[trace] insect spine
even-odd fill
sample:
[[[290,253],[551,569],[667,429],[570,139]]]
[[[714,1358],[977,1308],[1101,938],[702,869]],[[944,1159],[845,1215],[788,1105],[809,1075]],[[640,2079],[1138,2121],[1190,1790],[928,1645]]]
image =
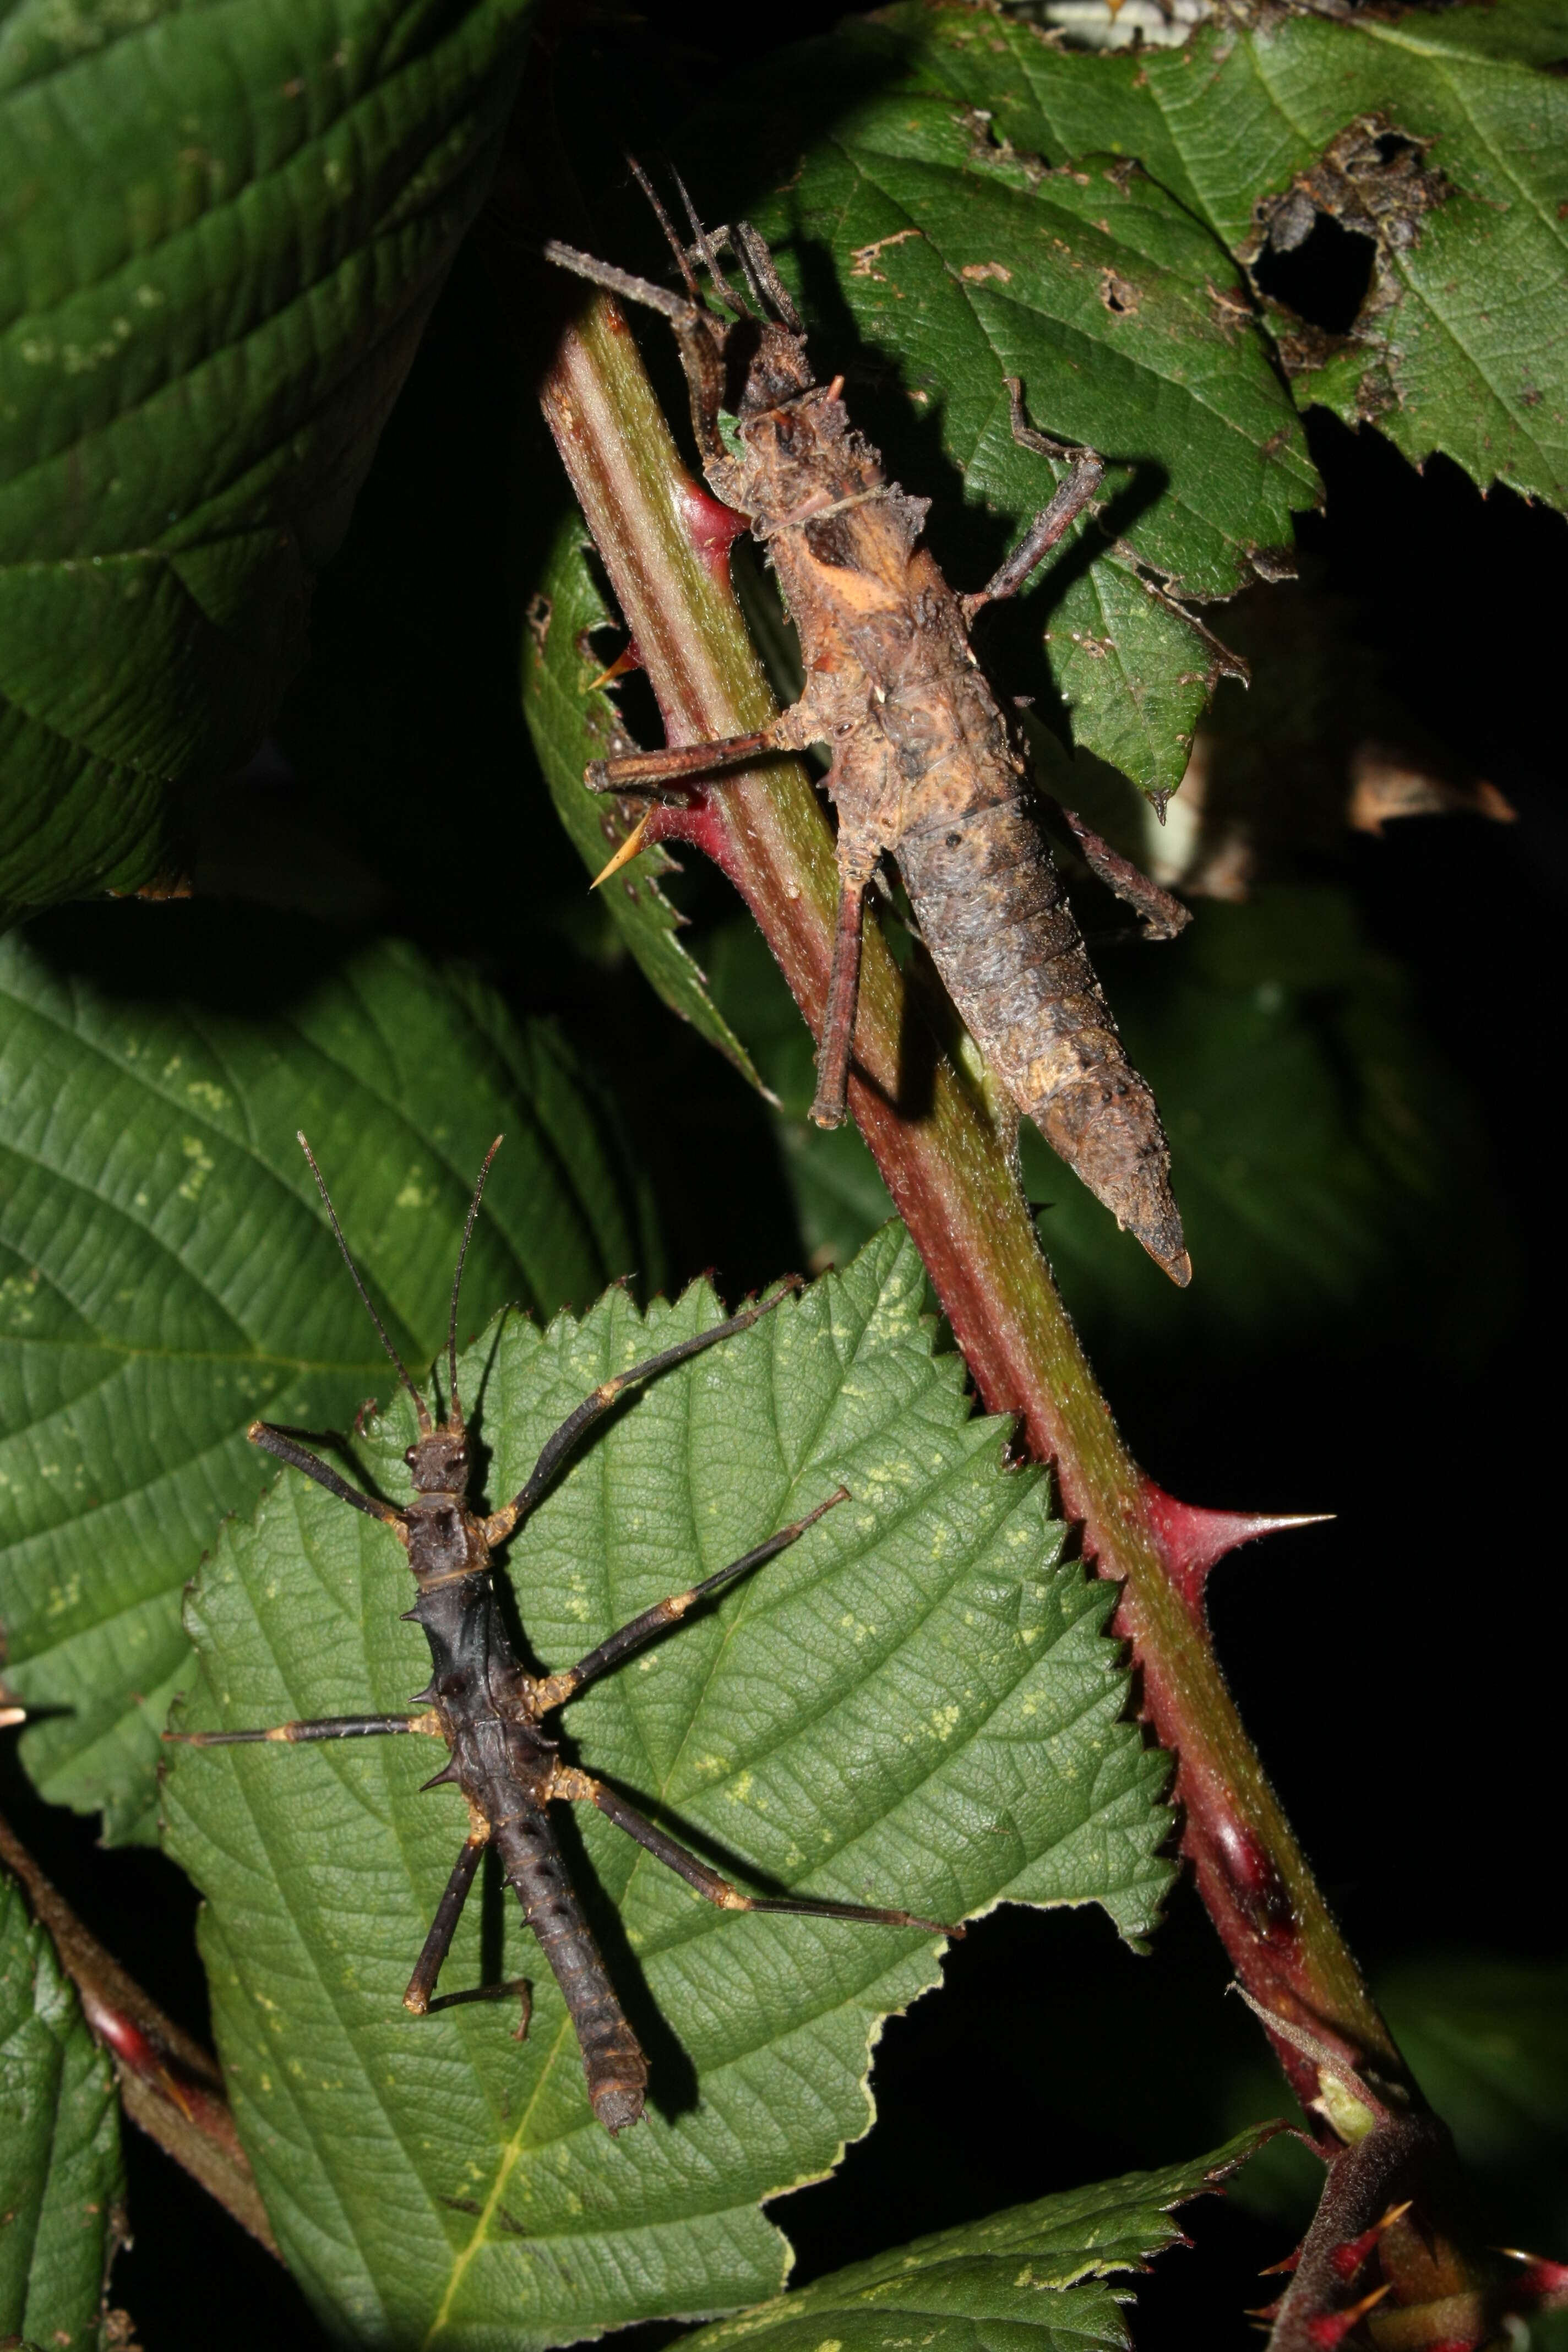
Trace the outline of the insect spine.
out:
[[[678,335],[704,472],[714,495],[742,514],[771,559],[801,638],[806,681],[800,700],[768,727],[743,737],[595,761],[584,781],[601,792],[675,792],[772,751],[831,746],[826,790],[837,805],[839,899],[811,1118],[826,1128],[844,1119],[858,994],[865,892],[882,856],[896,855],[923,940],[958,1010],[1017,1107],[1176,1283],[1192,1274],[1169,1178],[1169,1150],[1151,1090],[1130,1063],[1036,818],[1023,757],[969,646],[968,625],[986,604],[1012,594],[1092,500],[1105,468],[1095,452],[1051,442],[1026,423],[1019,383],[1008,380],[1012,432],[1024,446],[1072,463],[1069,476],[984,590],[959,600],[919,540],[929,505],[888,481],[879,455],[849,424],[838,379],[815,383],[802,326],[761,236],[744,221],[729,233],[752,300],[731,287],[693,212],[694,251],[737,319],[731,327],[705,306],[685,247],[639,171],[682,268],[684,298],[554,241],[546,257],[608,289],[663,312]],[[1161,900],[1171,929],[1185,914],[1080,830],[1091,864],[1144,911]],[[736,420],[732,450],[719,433],[721,405]]]

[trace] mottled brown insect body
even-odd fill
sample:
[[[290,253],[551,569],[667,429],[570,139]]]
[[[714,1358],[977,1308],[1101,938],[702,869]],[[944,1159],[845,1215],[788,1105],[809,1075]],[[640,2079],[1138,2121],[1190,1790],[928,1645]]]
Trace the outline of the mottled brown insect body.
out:
[[[770,750],[827,743],[833,751],[826,788],[837,809],[840,904],[812,1118],[827,1127],[843,1119],[858,983],[864,894],[881,856],[895,854],[924,941],[960,1013],[1014,1101],[1116,1217],[1179,1284],[1191,1275],[1168,1175],[1169,1151],[1151,1090],[1129,1062],[1042,834],[1019,746],[969,646],[967,622],[987,602],[1013,593],[1089,501],[1104,473],[1098,457],[1046,441],[1024,422],[1019,384],[1009,383],[1015,435],[1027,445],[1074,461],[1071,476],[984,592],[960,602],[919,540],[929,505],[887,482],[879,455],[850,425],[839,388],[813,383],[803,335],[761,239],[742,223],[732,239],[764,320],[730,329],[703,307],[679,240],[688,300],[559,246],[546,248],[563,266],[667,312],[679,337],[708,484],[765,546],[800,636],[806,677],[801,700],[760,735],[594,762],[586,780],[599,790],[658,790]],[[1185,915],[1075,824],[1096,869],[1169,930]],[[717,428],[721,396],[736,416],[736,447],[725,448]],[[733,305],[707,237],[696,248]]]

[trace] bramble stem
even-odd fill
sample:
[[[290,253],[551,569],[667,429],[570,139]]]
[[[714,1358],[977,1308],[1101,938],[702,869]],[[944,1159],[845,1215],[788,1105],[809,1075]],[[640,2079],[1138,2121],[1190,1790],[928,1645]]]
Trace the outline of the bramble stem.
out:
[[[89,2029],[111,2059],[125,2112],[275,2256],[280,2257],[247,2159],[240,2145],[216,2060],[162,2011],[82,1924],[5,1821],[0,1817],[0,1860],[22,1885],[34,1916],[50,1935],[61,1966],[75,1986]]]

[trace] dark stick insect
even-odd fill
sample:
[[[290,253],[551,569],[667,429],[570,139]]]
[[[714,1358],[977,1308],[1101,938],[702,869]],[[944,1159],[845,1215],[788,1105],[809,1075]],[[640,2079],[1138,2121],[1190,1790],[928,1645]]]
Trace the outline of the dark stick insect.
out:
[[[695,245],[689,253],[639,171],[681,269],[684,296],[552,241],[545,257],[608,290],[660,311],[674,328],[687,377],[698,447],[710,487],[764,545],[800,635],[806,680],[801,699],[769,726],[743,737],[627,754],[591,763],[584,780],[595,791],[667,795],[771,751],[831,746],[826,790],[837,807],[838,907],[811,1118],[828,1128],[844,1120],[858,990],[865,893],[884,854],[894,853],[923,940],[959,1012],[1020,1110],[1178,1285],[1192,1273],[1168,1177],[1169,1151],[1152,1092],[1129,1061],[1038,824],[1019,744],[970,650],[968,626],[984,605],[1012,595],[1095,499],[1106,467],[1094,451],[1049,440],[1026,422],[1021,382],[1008,379],[1011,428],[1017,443],[1071,469],[1014,551],[978,593],[956,597],[920,540],[929,505],[887,480],[879,454],[849,425],[838,377],[825,387],[814,381],[802,325],[763,239],[747,222],[707,236],[687,199]],[[1146,932],[1172,934],[1186,912],[1074,819],[1071,826],[1095,871],[1143,915]],[[693,263],[700,260],[734,319],[723,320],[703,302]],[[733,249],[747,292],[731,286],[717,259],[721,242]],[[721,407],[736,420],[732,454],[719,431]]]
[[[315,1159],[300,1135],[335,1236],[365,1307],[416,1412],[419,1435],[404,1455],[416,1493],[401,1508],[358,1490],[301,1442],[316,1433],[257,1421],[247,1432],[252,1442],[389,1528],[405,1550],[418,1594],[406,1616],[425,1628],[432,1656],[432,1678],[413,1702],[424,1712],[342,1717],[233,1731],[164,1734],[195,1746],[310,1741],[419,1732],[446,1741],[450,1760],[425,1787],[456,1784],[468,1803],[469,1829],[403,2000],[416,2017],[469,2000],[521,1995],[525,2034],[531,1998],[524,1981],[435,1995],[435,1987],[486,1844],[490,1844],[555,1975],[579,2041],[591,2104],[612,2135],[638,2120],[644,2105],[647,2062],[624,2013],[564,1864],[548,1810],[552,1801],[589,1802],[717,1908],[865,1922],[955,1936],[964,1931],[903,1912],[805,1896],[745,1895],[592,1774],[563,1764],[542,1719],[689,1613],[780,1554],[847,1495],[843,1488],[723,1569],[640,1612],[566,1669],[534,1679],[516,1661],[493,1586],[491,1553],[536,1507],[584,1437],[623,1394],[758,1322],[795,1286],[601,1382],[547,1439],[525,1484],[504,1507],[481,1517],[469,1507],[468,1433],[457,1385],[457,1314],[463,1266],[498,1139],[479,1172],[459,1249],[447,1336],[449,1412],[437,1424],[396,1351],[353,1264]]]

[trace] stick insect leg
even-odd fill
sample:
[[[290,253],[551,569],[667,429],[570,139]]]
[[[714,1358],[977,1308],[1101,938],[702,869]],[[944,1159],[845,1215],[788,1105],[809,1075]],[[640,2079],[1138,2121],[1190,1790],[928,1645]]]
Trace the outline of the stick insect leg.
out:
[[[493,1986],[481,1986],[434,1998],[434,1988],[449,1948],[489,1833],[487,1825],[483,1834],[468,1838],[437,1906],[437,1913],[404,1997],[404,2005],[412,2014],[421,2017],[468,2002],[519,1997],[521,2004],[521,2018],[513,2038],[525,2041],[531,2011],[531,1992],[528,1980],[520,1979]]]
[[[556,240],[547,240],[542,248],[545,259],[612,293],[662,312],[675,331],[687,380],[695,436],[703,465],[721,464],[727,457],[718,423],[722,394],[721,325],[695,299],[679,296]]]
[[[586,788],[600,792],[650,793],[666,786],[680,792],[690,782],[772,751],[799,747],[794,711],[784,713],[767,727],[744,735],[701,743],[666,747],[626,754],[590,763],[584,773]]]
[[[165,1741],[201,1746],[279,1742],[287,1744],[415,1732],[443,1737],[439,1717],[432,1711],[417,1715],[392,1714],[343,1717],[289,1722],[267,1728],[194,1732],[165,1730],[162,1736]]]
[[[279,1461],[302,1472],[339,1498],[378,1520],[401,1525],[402,1514],[392,1506],[367,1496],[348,1483],[339,1473],[297,1441],[301,1433],[287,1427],[258,1421],[248,1425],[247,1438]]]
[[[1054,811],[1076,841],[1090,870],[1116,895],[1138,913],[1143,936],[1151,940],[1173,939],[1191,919],[1190,910],[1145,875],[1136,865],[1115,851],[1075,812],[1042,793],[1048,808]]]
[[[838,1503],[850,1498],[842,1486],[822,1504],[738,1559],[685,1591],[660,1601],[608,1636],[572,1667],[538,1682],[533,1688],[533,1705],[542,1714],[564,1703],[588,1684],[679,1622],[694,1605],[773,1559]]]
[[[1042,557],[1056,545],[1097,493],[1106,470],[1103,459],[1092,450],[1057,442],[1030,426],[1023,412],[1021,380],[1007,378],[1011,426],[1014,441],[1039,455],[1073,462],[1073,471],[1058,490],[1046,509],[1039,512],[1019,543],[983,590],[960,600],[966,623],[988,604],[1016,594]]]
[[[697,1335],[658,1353],[601,1383],[560,1425],[544,1444],[527,1482],[510,1504],[484,1522],[485,1539],[491,1547],[502,1540],[534,1507],[581,1436],[628,1387],[643,1382],[745,1329],[780,1305],[800,1286],[799,1277],[790,1277],[773,1297]]]
[[[751,1897],[742,1894],[658,1828],[607,1785],[574,1768],[557,1767],[551,1795],[568,1801],[591,1802],[612,1822],[719,1909],[802,1916],[913,1928],[961,1938],[964,1932],[963,1926],[953,1927],[901,1911],[808,1897]]]
[[[838,847],[839,897],[827,994],[817,1055],[816,1093],[808,1115],[816,1126],[831,1129],[843,1124],[847,1110],[847,1094],[860,978],[865,893],[879,856],[875,845],[847,844],[841,833]]]

